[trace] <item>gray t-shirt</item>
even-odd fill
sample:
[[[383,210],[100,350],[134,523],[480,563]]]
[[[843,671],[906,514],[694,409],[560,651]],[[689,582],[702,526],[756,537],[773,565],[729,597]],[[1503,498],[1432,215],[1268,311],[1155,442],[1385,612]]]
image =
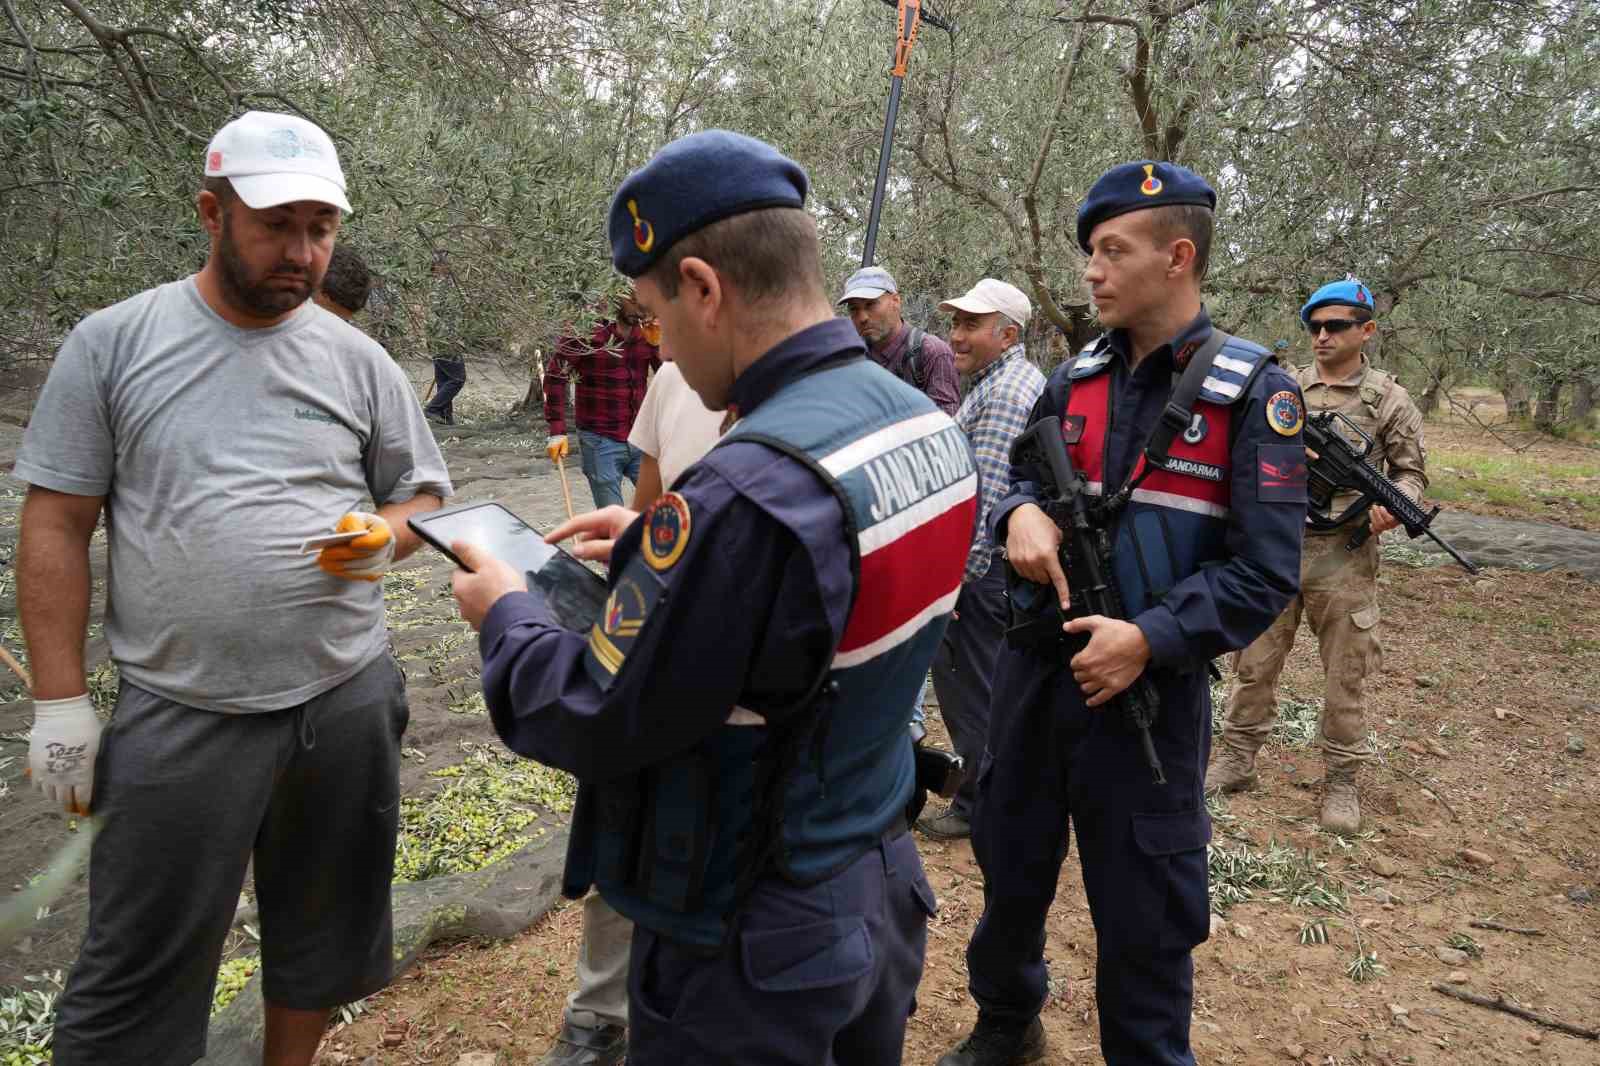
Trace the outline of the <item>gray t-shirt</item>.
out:
[[[342,514],[369,493],[378,504],[404,502],[418,493],[451,494],[448,472],[406,376],[377,342],[310,301],[277,327],[248,330],[227,323],[205,303],[192,277],[147,291],[81,321],[63,344],[30,421],[14,470],[17,478],[58,492],[104,497],[109,546],[106,628],[112,656],[129,682],[183,704],[223,712],[269,711],[297,705],[353,676],[386,647],[382,584],[347,580],[323,573],[298,547],[308,537],[329,532]]]

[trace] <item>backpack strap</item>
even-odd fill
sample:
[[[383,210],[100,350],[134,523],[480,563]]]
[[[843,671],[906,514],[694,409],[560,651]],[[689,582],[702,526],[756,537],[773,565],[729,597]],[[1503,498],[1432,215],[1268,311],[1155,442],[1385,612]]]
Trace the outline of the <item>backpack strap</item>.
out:
[[[909,377],[909,382],[920,391],[926,392],[927,376],[923,355],[926,336],[926,332],[913,325],[910,329],[905,360],[905,369]]]

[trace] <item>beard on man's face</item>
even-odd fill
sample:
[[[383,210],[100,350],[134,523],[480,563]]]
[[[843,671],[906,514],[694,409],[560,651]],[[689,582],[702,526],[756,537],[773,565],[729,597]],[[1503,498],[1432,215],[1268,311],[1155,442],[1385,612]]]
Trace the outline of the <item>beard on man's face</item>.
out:
[[[296,308],[310,298],[320,280],[312,277],[310,269],[283,261],[255,278],[241,255],[232,234],[230,217],[225,213],[218,248],[218,261],[224,293],[230,303],[242,310],[259,317],[276,317]],[[289,282],[290,278],[298,278],[300,282]]]

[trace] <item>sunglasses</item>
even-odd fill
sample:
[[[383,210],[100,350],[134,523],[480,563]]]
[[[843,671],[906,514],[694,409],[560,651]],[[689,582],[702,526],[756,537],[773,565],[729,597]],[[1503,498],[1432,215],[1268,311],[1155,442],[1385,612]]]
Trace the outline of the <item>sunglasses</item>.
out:
[[[1332,319],[1319,322],[1309,322],[1306,327],[1310,335],[1315,336],[1325,330],[1331,335],[1338,335],[1351,328],[1361,326],[1365,323],[1350,319]]]

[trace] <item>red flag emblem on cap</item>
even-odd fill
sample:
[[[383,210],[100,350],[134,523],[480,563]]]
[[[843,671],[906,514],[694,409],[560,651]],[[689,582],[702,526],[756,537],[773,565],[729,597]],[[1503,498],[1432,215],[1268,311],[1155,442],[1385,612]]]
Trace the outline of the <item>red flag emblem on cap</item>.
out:
[[[207,170],[216,171],[220,170],[222,166],[223,154],[220,150],[214,150],[209,153],[207,166]]]

